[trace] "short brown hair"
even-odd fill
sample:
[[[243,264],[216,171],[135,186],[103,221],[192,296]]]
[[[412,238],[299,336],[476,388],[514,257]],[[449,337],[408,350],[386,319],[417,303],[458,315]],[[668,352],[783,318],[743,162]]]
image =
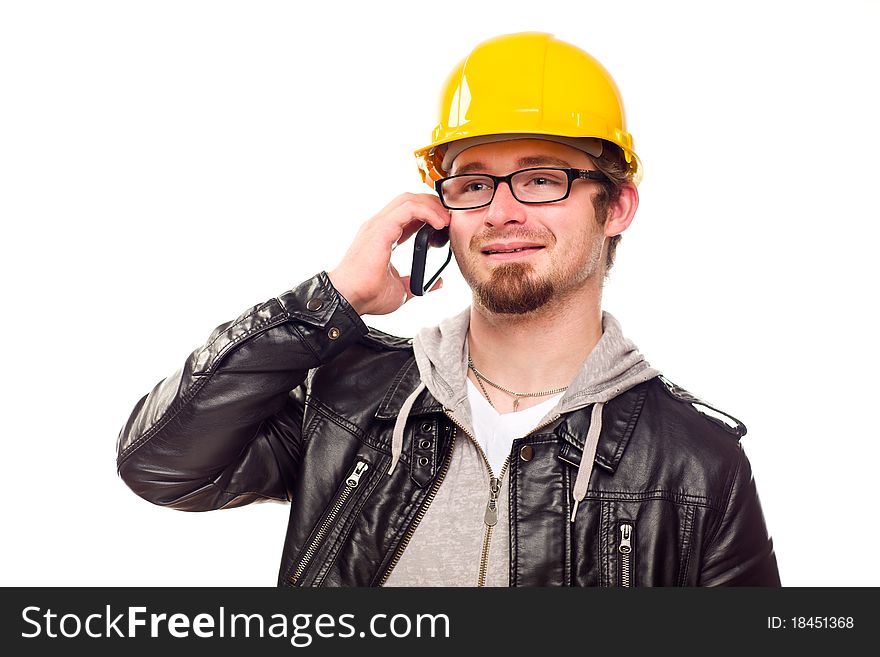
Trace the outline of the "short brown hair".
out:
[[[618,201],[623,184],[633,180],[633,174],[622,150],[618,146],[604,141],[602,156],[592,158],[597,169],[606,174],[611,182],[601,182],[599,190],[593,198],[593,204],[597,221],[603,227],[609,215],[611,205]],[[616,248],[623,235],[619,234],[609,238],[604,274],[606,279],[615,260]]]

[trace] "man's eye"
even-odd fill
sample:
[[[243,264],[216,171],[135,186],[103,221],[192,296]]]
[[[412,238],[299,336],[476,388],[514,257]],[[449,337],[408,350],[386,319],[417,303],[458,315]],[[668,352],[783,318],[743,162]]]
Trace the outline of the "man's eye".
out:
[[[489,188],[488,187],[485,182],[479,181],[476,181],[468,183],[464,186],[464,192],[479,192]]]
[[[560,184],[560,181],[544,176],[535,176],[528,180],[526,184],[532,186],[554,186]]]

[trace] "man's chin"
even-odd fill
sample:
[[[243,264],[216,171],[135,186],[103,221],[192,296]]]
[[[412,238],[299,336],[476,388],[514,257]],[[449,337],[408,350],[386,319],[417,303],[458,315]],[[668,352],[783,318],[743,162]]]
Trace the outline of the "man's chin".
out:
[[[471,285],[477,303],[492,313],[518,315],[533,312],[546,305],[553,297],[555,290],[553,283],[549,280],[537,278],[532,274],[533,268],[530,264],[520,263],[505,263],[493,268],[488,280]]]

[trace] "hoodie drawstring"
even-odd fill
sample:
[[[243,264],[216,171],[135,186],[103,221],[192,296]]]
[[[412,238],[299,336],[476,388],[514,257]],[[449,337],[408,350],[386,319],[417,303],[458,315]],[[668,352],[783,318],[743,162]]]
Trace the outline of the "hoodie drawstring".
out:
[[[573,491],[574,504],[570,520],[574,522],[579,503],[585,498],[597,448],[602,425],[602,412],[605,402],[596,402],[593,406],[590,425],[582,453]]]
[[[395,421],[392,437],[392,455],[390,467],[386,474],[391,475],[399,459],[403,448],[403,437],[406,420],[417,397],[426,387],[425,383],[421,381],[416,388],[405,400]]]

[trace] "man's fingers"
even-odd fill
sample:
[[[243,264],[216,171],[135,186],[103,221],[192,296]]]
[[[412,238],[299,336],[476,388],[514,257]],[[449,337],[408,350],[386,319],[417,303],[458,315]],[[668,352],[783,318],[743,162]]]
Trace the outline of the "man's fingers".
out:
[[[449,224],[449,214],[441,207],[435,207],[431,204],[423,201],[407,201],[393,211],[397,218],[401,227],[407,226],[411,221],[416,220],[432,225],[434,228],[440,230]]]
[[[402,228],[401,234],[397,241],[398,245],[404,242],[414,235],[425,223],[417,219],[412,220]]]
[[[438,230],[448,225],[450,220],[450,213],[442,205],[436,196],[428,194],[404,194],[397,197],[372,218],[372,222],[390,219],[392,223],[396,223],[399,228],[403,228],[413,221],[418,220],[424,223],[428,223]]]

